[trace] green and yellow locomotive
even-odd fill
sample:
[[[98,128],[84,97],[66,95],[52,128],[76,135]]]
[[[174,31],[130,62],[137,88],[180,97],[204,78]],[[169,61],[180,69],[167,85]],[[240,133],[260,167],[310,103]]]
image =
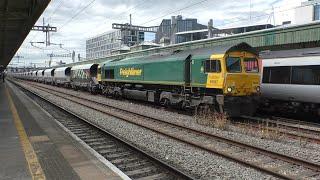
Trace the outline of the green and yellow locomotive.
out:
[[[182,108],[193,108],[205,105],[209,106],[218,111],[226,111],[230,116],[251,115],[255,112],[255,109],[260,92],[259,82],[260,78],[258,59],[258,54],[255,49],[245,43],[241,43],[233,46],[225,46],[181,51],[177,51],[171,54],[167,54],[139,57],[108,61],[101,65],[101,78],[102,92],[108,95],[152,102],[161,104],[164,106],[176,106]]]

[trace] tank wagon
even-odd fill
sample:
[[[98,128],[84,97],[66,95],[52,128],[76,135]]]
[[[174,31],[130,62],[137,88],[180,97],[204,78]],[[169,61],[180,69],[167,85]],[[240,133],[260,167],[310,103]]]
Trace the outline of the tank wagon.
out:
[[[53,84],[53,80],[54,74],[55,69],[46,69],[45,71],[44,69],[43,82],[46,84]]]
[[[39,82],[43,82],[44,76],[44,70],[41,70],[37,71],[36,75],[37,73],[36,81]]]
[[[158,103],[165,106],[177,106],[181,108],[191,108],[209,106],[218,111],[227,111],[230,116],[251,115],[255,112],[260,90],[259,83],[260,79],[258,57],[256,50],[246,43],[241,43],[234,46],[223,46],[215,48],[176,52],[172,54],[141,57],[119,60],[110,61],[103,63],[101,73],[101,85],[103,93],[109,95]]]
[[[69,87],[70,85],[70,79],[71,71],[71,67],[60,67],[55,69],[54,74],[53,81],[54,85],[59,86]]]
[[[30,80],[31,80],[35,81],[37,76],[37,71],[32,71],[32,76],[31,74]]]
[[[71,87],[74,89],[84,89],[89,91],[90,92],[95,93],[99,91],[100,87],[100,73],[101,71],[99,67],[99,64],[84,64],[86,65],[81,65],[75,66],[71,68]]]

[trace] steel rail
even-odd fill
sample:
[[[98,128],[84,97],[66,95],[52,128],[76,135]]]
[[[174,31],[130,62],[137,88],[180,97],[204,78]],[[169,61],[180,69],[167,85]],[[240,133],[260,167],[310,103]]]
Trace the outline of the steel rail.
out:
[[[53,102],[44,96],[41,95],[25,87],[24,86],[9,79],[9,81],[29,92],[52,105],[65,112],[79,119],[93,127],[96,128],[112,137],[128,146],[134,150],[139,152],[143,155],[160,164],[164,167],[174,172],[179,176],[185,179],[198,179],[187,173],[182,171],[160,159],[154,156],[142,149],[138,147],[129,141],[126,140],[122,138],[121,137],[109,132],[101,126],[94,123],[81,116],[54,102]]]
[[[272,125],[275,127],[263,127],[271,131],[277,131],[290,137],[292,137],[296,139],[305,139],[309,141],[310,142],[314,142],[320,144],[320,131],[303,127],[298,127],[294,125],[296,124],[291,124],[287,123],[279,122],[275,120],[271,120],[266,118],[255,117],[247,116],[242,116],[242,118],[255,121],[256,122],[263,122],[266,124]],[[250,126],[254,126],[257,128],[259,128],[259,126],[250,124]],[[247,125],[244,123],[237,123],[241,125]],[[276,127],[280,127],[283,129],[274,128]],[[296,132],[289,131],[292,130]],[[319,136],[317,137],[312,137],[314,136]],[[282,130],[285,129],[287,130]],[[302,133],[303,131],[303,135]]]
[[[320,165],[301,159],[281,154],[244,143],[209,133],[201,131],[199,131],[194,128],[187,127],[175,123],[169,122],[159,119],[127,110],[108,105],[104,103],[99,102],[86,98],[76,96],[69,93],[60,92],[56,90],[53,90],[61,94],[64,94],[76,98],[94,103],[100,106],[104,106],[128,113],[155,121],[165,123],[169,125],[175,126],[179,128],[185,129],[194,133],[207,136],[233,145],[239,147],[263,154],[270,157],[290,163],[306,167],[318,172],[320,169]],[[242,160],[242,159],[217,150],[211,148],[198,142],[190,142],[189,140],[177,137],[166,132],[160,129],[156,129],[147,125],[138,123],[132,120],[131,116],[125,116],[119,115],[112,113],[96,108],[91,105],[86,104],[62,95],[54,94],[52,91],[53,89],[33,84],[35,86],[39,88],[43,91],[68,100],[86,107],[97,111],[117,118],[148,129],[180,141],[193,145],[197,147],[222,156],[235,161],[246,165],[275,176],[286,179],[293,179],[295,178],[260,166],[254,163],[252,163]],[[43,89],[48,89],[44,91]]]

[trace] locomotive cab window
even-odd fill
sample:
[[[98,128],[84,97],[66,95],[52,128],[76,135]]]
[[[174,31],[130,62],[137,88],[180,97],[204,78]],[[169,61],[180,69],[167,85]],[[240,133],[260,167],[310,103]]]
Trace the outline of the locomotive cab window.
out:
[[[108,79],[114,79],[114,69],[109,69],[105,70],[105,78]]]
[[[213,60],[207,59],[209,60],[204,61],[204,72],[207,73],[220,73],[221,71],[221,65],[220,60]]]
[[[233,73],[240,73],[241,71],[241,58],[239,57],[227,57],[226,62],[226,67],[228,72]]]
[[[258,60],[255,58],[244,58],[245,71],[248,73],[258,73],[259,71],[259,67]]]

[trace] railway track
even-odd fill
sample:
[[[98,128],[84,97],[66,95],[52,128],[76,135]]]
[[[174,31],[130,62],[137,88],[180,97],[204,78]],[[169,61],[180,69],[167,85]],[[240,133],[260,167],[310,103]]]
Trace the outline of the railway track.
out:
[[[250,126],[254,126],[256,128],[262,128],[282,134],[292,138],[302,140],[300,139],[306,140],[306,141],[320,144],[320,126],[318,127],[317,128],[317,124],[313,124],[312,127],[310,123],[294,120],[291,122],[291,119],[282,118],[278,117],[270,117],[273,119],[256,117],[243,116],[242,118],[247,119],[245,120],[250,120]],[[249,124],[243,123],[239,123],[237,124],[246,126]],[[252,124],[252,122],[256,123],[257,124]]]
[[[165,180],[170,179],[198,179],[177,169],[159,159],[156,158],[135,146],[129,142],[118,137],[117,136],[105,131],[104,129],[84,118],[49,100],[45,97],[38,94],[20,85],[12,82],[17,85],[29,96],[49,112],[58,121],[67,129],[98,153],[118,168],[131,179],[138,179],[142,180],[153,179],[161,179]]]
[[[293,127],[293,128],[308,129],[312,131],[316,132],[320,134],[320,124],[318,123],[311,122],[298,120],[285,118],[281,117],[272,116],[270,119],[279,123],[280,122],[285,125]]]
[[[250,127],[254,127],[257,129],[262,128],[271,132],[275,132],[279,134],[280,135],[284,135],[290,138],[304,141],[313,143],[317,143],[320,144],[320,125],[316,126],[318,125],[314,123],[309,123],[295,120],[277,117],[272,117],[272,119],[271,119],[256,117],[243,116],[244,119],[254,121],[258,123],[259,124],[250,124]],[[235,125],[245,126],[245,127],[249,124],[236,122]],[[97,102],[87,98],[83,98],[85,99],[91,102],[92,102],[96,103]],[[73,97],[78,97],[70,93],[67,94]],[[51,89],[44,86],[40,86],[44,88]],[[135,112],[128,111],[127,112],[133,113]],[[107,105],[108,107],[107,103],[102,105]],[[294,123],[290,123],[291,120]],[[309,126],[312,125],[312,127]]]
[[[201,131],[188,127],[182,125],[151,117],[141,114],[112,106],[99,102],[83,97],[79,97],[72,94],[59,91],[53,88],[44,87],[34,83],[31,83],[33,87],[45,92],[99,112],[136,125],[153,131],[181,142],[183,142],[201,149],[221,156],[250,167],[283,179],[296,179],[318,177],[320,176],[320,166],[319,164],[281,154],[240,142],[229,139],[213,134]]]

